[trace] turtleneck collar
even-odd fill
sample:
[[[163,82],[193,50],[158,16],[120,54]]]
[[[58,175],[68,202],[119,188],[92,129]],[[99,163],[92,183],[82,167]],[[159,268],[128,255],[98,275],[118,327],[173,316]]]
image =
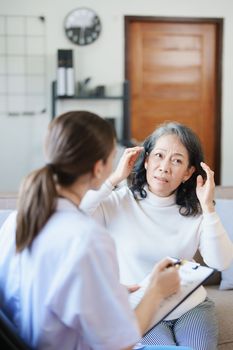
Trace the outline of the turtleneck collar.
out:
[[[174,193],[167,197],[160,197],[151,192],[148,188],[148,186],[145,186],[144,189],[146,190],[147,194],[146,200],[151,204],[157,206],[165,206],[163,207],[174,205],[176,202],[176,194]]]

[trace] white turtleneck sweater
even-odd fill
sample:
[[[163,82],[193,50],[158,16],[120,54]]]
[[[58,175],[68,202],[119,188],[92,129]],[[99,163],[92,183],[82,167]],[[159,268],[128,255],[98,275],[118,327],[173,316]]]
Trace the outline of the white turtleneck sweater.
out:
[[[222,270],[228,267],[232,260],[233,256],[233,246],[216,212],[189,217],[182,216],[179,212],[179,208],[175,202],[175,194],[165,198],[156,196],[147,189],[147,198],[140,200],[135,200],[131,191],[126,185],[118,190],[114,190],[109,181],[106,182],[99,191],[89,191],[84,198],[81,204],[81,208],[85,211],[90,213],[95,219],[106,227],[116,243],[117,252],[119,261],[121,282],[128,285],[140,282],[152,269],[155,263],[167,256],[192,260],[198,248],[206,264],[218,270]],[[205,299],[206,293],[203,293],[197,297],[195,303],[197,305]],[[196,305],[192,305],[189,309]],[[182,311],[179,316],[184,312]]]

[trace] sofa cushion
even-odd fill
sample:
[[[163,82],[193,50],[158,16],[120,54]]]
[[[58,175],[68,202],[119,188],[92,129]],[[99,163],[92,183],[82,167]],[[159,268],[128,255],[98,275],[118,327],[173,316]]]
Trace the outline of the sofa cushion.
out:
[[[221,219],[222,222],[229,236],[233,243],[233,200],[231,199],[217,199],[216,202],[216,210]],[[220,289],[233,289],[233,262],[232,260],[231,266],[227,269],[221,273],[221,278]],[[233,250],[233,244],[232,246],[232,252]]]
[[[233,350],[233,324],[232,320],[233,318],[232,314],[233,306],[233,291],[229,290],[219,290],[217,286],[206,286],[207,293],[209,298],[214,301],[216,308],[218,322],[219,330],[219,339],[218,343],[219,345],[218,349],[228,349],[227,344],[229,344],[229,349]],[[225,346],[222,345],[225,344]]]

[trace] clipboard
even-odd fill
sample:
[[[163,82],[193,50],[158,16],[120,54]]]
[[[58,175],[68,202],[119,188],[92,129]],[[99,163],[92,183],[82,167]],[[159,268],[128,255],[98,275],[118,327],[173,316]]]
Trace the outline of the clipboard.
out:
[[[216,270],[207,266],[203,266],[195,262],[183,260],[180,265],[179,270],[180,279],[181,283],[180,290],[176,293],[165,299],[161,304],[159,308],[156,312],[151,323],[149,328],[146,333],[146,334],[155,326],[165,318],[181,304],[185,300],[207,280],[208,278],[214,274]],[[129,295],[129,301],[132,307],[134,308],[138,305],[142,298],[149,283],[151,276],[149,273],[141,283],[138,284],[142,287],[140,289],[134,292]],[[175,260],[171,257],[171,261],[174,263],[180,259]]]

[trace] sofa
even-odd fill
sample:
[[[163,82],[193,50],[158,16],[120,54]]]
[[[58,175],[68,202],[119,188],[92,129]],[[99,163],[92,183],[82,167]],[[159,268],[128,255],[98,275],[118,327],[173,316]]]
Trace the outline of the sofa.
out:
[[[230,271],[230,277],[232,274],[232,285],[229,286],[232,289],[220,290],[222,273],[217,273],[207,281],[205,288],[206,287],[209,297],[215,302],[217,315],[219,326],[219,331],[218,350],[233,350],[233,265]],[[226,217],[221,217],[223,222],[231,236],[233,241],[233,187],[216,186],[216,209],[221,212],[222,206],[231,205],[230,210],[226,211],[224,206],[223,209],[223,213],[218,213]],[[11,211],[16,208],[16,194],[0,194],[0,227]],[[196,260],[203,264],[201,258],[197,253]],[[232,207],[232,213],[230,212]]]
[[[218,273],[211,279],[207,283],[206,287],[208,294],[209,298],[215,302],[219,329],[218,350],[233,350],[233,261],[231,266],[226,272]],[[215,196],[216,200],[216,210],[220,216],[225,227],[232,241],[233,241],[233,186],[216,186]],[[230,276],[232,282],[230,286],[224,285],[221,286],[223,280],[222,277],[226,278],[225,274]],[[220,290],[219,288],[232,288],[230,289]],[[198,261],[202,263],[202,261],[199,257],[200,261]]]

